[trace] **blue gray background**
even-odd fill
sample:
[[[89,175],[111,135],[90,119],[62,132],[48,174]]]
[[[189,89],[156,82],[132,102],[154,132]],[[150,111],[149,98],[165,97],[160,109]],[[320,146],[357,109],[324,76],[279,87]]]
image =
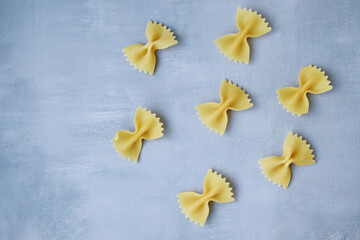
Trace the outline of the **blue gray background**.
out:
[[[197,0],[152,0],[121,1],[109,0],[1,0],[0,6],[0,239],[42,240],[153,239],[252,239],[270,240],[360,239],[360,179],[359,76],[360,2],[356,0],[245,0],[233,1]],[[202,191],[203,178],[209,168],[222,172],[231,182],[234,189],[236,201],[228,204],[212,204],[210,216],[204,228],[189,222],[178,207],[176,193],[184,191]],[[274,185],[261,174],[258,160],[269,155],[281,155],[283,142],[289,130],[302,134],[313,147],[317,162],[310,166],[292,168],[293,176],[290,186],[285,190]],[[248,65],[235,63],[224,57],[213,43],[215,39],[225,34],[237,31],[235,22],[236,10],[239,6],[255,9],[265,16],[273,30],[265,36],[251,40],[251,59]],[[209,101],[217,101],[220,84],[224,77],[240,85],[251,95],[255,107],[241,112],[232,112],[228,128],[224,136],[218,135],[206,128],[197,117],[194,106]],[[138,164],[128,162],[115,153],[111,140],[117,131],[123,129],[133,130],[133,116],[138,105],[148,108],[159,115],[164,123],[165,130],[163,139],[145,142]],[[275,90],[288,86],[297,86],[299,69],[310,64],[318,65],[324,69],[332,82],[333,90],[324,94],[310,96],[310,112],[300,118],[293,116],[278,104]],[[123,55],[122,49],[130,44],[146,42],[145,29],[148,20],[160,21],[170,27],[176,34],[179,44],[157,53],[158,62],[155,74],[150,76],[133,69]]]

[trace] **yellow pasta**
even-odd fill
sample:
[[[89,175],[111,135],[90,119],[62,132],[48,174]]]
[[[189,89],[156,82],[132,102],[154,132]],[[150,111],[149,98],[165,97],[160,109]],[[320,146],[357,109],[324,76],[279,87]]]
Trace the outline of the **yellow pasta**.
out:
[[[251,37],[253,38],[261,36],[271,31],[271,29],[265,21],[265,18],[261,18],[261,15],[254,12],[250,9],[249,10],[245,9],[238,8],[237,11],[236,21],[239,32],[235,34],[228,34],[215,40],[215,44],[217,44],[221,52],[231,60],[234,60],[235,62],[239,61],[240,63],[245,62],[245,64],[248,64],[250,56],[250,48],[246,38]]]
[[[309,65],[302,68],[299,74],[299,88],[292,87],[288,87],[277,90],[279,100],[283,107],[287,109],[287,112],[291,112],[294,116],[296,113],[299,117],[303,114],[308,113],[309,105],[308,99],[306,95],[307,93],[318,94],[326,92],[332,89],[331,83],[328,78],[325,74],[326,73],[316,66]]]
[[[221,174],[218,174],[210,169],[207,173],[205,177],[204,184],[204,193],[200,194],[193,192],[182,192],[177,195],[179,199],[180,207],[187,218],[190,218],[190,222],[195,221],[195,224],[199,223],[202,227],[205,223],[209,213],[209,207],[208,203],[211,201],[222,203],[233,202],[235,199],[231,196],[234,194],[230,191],[233,189],[229,186],[230,182],[226,182],[226,179],[221,177]]]
[[[290,131],[288,134],[283,146],[283,154],[281,157],[277,156],[273,156],[264,158],[259,161],[263,170],[263,172],[267,178],[285,189],[287,188],[290,182],[291,176],[291,172],[290,165],[293,164],[302,166],[306,165],[315,164],[314,156],[312,153],[313,151],[310,147],[310,145],[306,143],[306,140],[303,140],[301,136],[295,135]]]
[[[224,78],[220,90],[220,94],[221,102],[219,103],[211,102],[195,106],[198,111],[199,117],[206,126],[217,133],[218,131],[222,136],[226,130],[228,119],[227,110],[231,110],[238,111],[247,109],[253,106],[250,99],[248,94],[246,94],[244,90],[229,81],[229,82]]]
[[[155,114],[152,114],[150,110],[148,112],[145,107],[143,110],[140,106],[138,106],[135,115],[134,122],[135,126],[135,130],[132,132],[125,130],[118,131],[113,139],[112,138],[113,146],[116,148],[116,152],[119,152],[125,159],[132,160],[137,163],[142,146],[142,139],[153,140],[159,138],[163,136],[163,129],[162,127],[163,123],[161,123],[159,118],[157,118]]]
[[[134,44],[127,47],[123,49],[127,58],[130,63],[130,65],[134,65],[134,69],[139,69],[140,72],[143,71],[152,75],[154,71],[156,64],[156,58],[155,51],[165,49],[178,43],[170,29],[160,23],[149,21],[147,25],[146,31],[146,35],[148,42],[146,45],[140,44]]]

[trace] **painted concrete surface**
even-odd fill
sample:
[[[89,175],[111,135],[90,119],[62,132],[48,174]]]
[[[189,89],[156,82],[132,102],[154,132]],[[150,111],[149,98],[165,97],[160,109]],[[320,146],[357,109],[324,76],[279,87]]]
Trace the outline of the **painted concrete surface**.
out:
[[[360,2],[356,0],[319,1],[307,0],[239,0],[220,1],[210,0],[153,0],[119,1],[113,0],[1,0],[0,8],[0,239],[33,240],[96,239],[254,239],[271,240],[360,239],[360,173],[359,76]],[[234,189],[236,201],[228,204],[212,204],[210,216],[204,228],[189,222],[178,208],[176,193],[184,191],[202,191],[203,178],[209,168],[222,172],[231,182]],[[293,178],[287,190],[275,186],[262,175],[257,161],[263,157],[281,154],[283,142],[289,130],[302,134],[313,146],[317,162],[310,166],[292,168]],[[236,32],[235,15],[238,6],[255,9],[268,19],[273,30],[265,36],[251,40],[251,59],[248,65],[235,63],[222,56],[212,41],[226,33]],[[229,125],[224,137],[209,131],[198,119],[194,106],[209,101],[217,101],[220,84],[224,77],[241,85],[253,99],[254,107],[245,111],[231,113]],[[160,116],[164,123],[165,130],[163,139],[145,142],[138,164],[121,159],[112,146],[111,140],[118,129],[133,129],[133,116],[138,105],[149,108]],[[292,116],[277,103],[276,90],[283,87],[297,85],[299,69],[310,64],[318,65],[326,71],[334,87],[332,91],[319,95],[310,95],[310,113],[299,118]],[[145,75],[133,69],[125,59],[122,49],[131,44],[145,41],[145,28],[148,20],[163,22],[175,31],[179,44],[158,53],[158,64],[154,76]]]

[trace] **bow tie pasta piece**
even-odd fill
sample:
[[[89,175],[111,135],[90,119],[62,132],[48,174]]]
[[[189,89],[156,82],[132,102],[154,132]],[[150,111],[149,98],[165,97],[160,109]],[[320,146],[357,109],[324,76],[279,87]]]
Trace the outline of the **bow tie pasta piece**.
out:
[[[290,182],[291,176],[291,172],[290,165],[293,164],[302,166],[306,165],[315,164],[314,156],[312,153],[313,151],[310,147],[310,145],[306,143],[306,140],[303,140],[301,136],[295,135],[290,131],[287,136],[283,146],[283,154],[281,157],[277,156],[273,156],[262,159],[258,162],[261,164],[261,169],[263,169],[263,172],[267,178],[285,189],[287,188]]]
[[[308,99],[306,95],[307,93],[318,94],[326,92],[332,89],[331,83],[328,79],[328,76],[325,75],[325,72],[315,66],[310,65],[302,68],[299,74],[299,87],[288,87],[277,90],[279,102],[284,106],[282,107],[287,109],[287,112],[291,112],[294,116],[296,113],[299,117],[303,114],[308,113],[309,105]]]
[[[219,103],[211,102],[195,106],[198,111],[199,117],[206,126],[217,133],[218,131],[222,136],[226,129],[228,120],[227,111],[228,109],[236,111],[244,110],[252,107],[253,105],[247,93],[235,84],[231,83],[231,81],[228,82],[225,78],[221,84],[220,93],[221,102]]]
[[[237,13],[236,21],[239,32],[235,34],[228,34],[215,40],[215,44],[217,44],[221,52],[231,60],[242,63],[248,64],[250,56],[250,48],[246,38],[250,37],[258,37],[263,35],[271,31],[271,29],[265,21],[265,18],[261,18],[261,15],[254,12],[250,9],[248,11],[245,7],[244,9],[238,8]]]
[[[180,205],[179,207],[182,208],[182,213],[186,214],[186,218],[190,218],[190,222],[195,221],[195,224],[199,223],[202,227],[205,223],[209,213],[209,207],[208,203],[211,201],[222,203],[233,202],[234,198],[232,197],[233,193],[231,192],[232,188],[228,186],[230,183],[225,181],[227,180],[221,177],[221,174],[218,174],[210,169],[207,173],[205,177],[204,184],[204,193],[200,194],[193,192],[183,192],[178,194],[177,196],[179,199],[178,201]]]
[[[134,69],[139,69],[140,73],[142,71],[151,75],[155,72],[154,71],[156,63],[156,58],[155,51],[165,49],[178,43],[170,29],[160,23],[149,21],[147,25],[146,32],[146,37],[148,41],[147,45],[139,44],[134,44],[127,47],[123,49],[127,58],[130,63],[130,65],[134,65]]]
[[[112,138],[113,145],[119,153],[130,161],[131,160],[137,163],[142,146],[142,139],[153,140],[159,138],[163,136],[163,129],[162,127],[163,123],[161,123],[159,118],[156,117],[156,115],[151,113],[151,111],[147,111],[146,108],[143,109],[139,106],[136,111],[134,120],[135,126],[135,131],[132,132],[125,130],[118,131],[113,139]]]

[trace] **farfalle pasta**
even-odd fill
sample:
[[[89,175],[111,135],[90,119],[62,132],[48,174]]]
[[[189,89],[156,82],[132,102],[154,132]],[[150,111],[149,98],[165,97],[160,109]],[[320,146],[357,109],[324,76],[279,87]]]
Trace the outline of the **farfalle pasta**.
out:
[[[287,109],[287,112],[291,112],[294,116],[296,113],[299,117],[303,114],[308,113],[309,105],[308,99],[306,95],[307,93],[318,94],[326,92],[332,89],[331,83],[328,78],[325,74],[326,73],[316,66],[309,65],[302,68],[299,74],[299,87],[288,87],[277,90],[279,100],[283,107]]]
[[[291,178],[291,172],[290,165],[293,164],[302,166],[306,165],[315,164],[314,156],[312,153],[313,151],[310,147],[310,145],[306,143],[306,140],[303,140],[301,136],[294,134],[290,131],[287,136],[283,146],[283,154],[281,157],[277,156],[273,156],[262,159],[258,162],[261,164],[261,169],[263,169],[263,172],[267,178],[285,189],[288,188]]]
[[[221,84],[220,93],[221,103],[210,102],[195,106],[198,111],[199,117],[205,125],[216,132],[220,132],[221,135],[223,135],[226,129],[228,121],[227,110],[231,110],[238,111],[247,109],[253,106],[250,99],[248,94],[243,90],[235,84],[231,83],[231,81],[228,82],[225,78]]]
[[[178,43],[170,29],[160,23],[149,21],[147,25],[146,32],[146,37],[148,41],[147,45],[141,44],[134,44],[127,47],[123,49],[127,58],[130,63],[130,65],[134,65],[134,69],[139,69],[140,72],[143,71],[152,75],[154,72],[156,64],[156,56],[155,54],[156,50],[163,50]]]
[[[115,136],[112,140],[114,146],[119,154],[130,161],[131,160],[137,163],[142,146],[142,139],[153,140],[159,138],[163,136],[163,129],[162,127],[163,123],[161,123],[159,118],[156,117],[156,115],[151,113],[151,111],[147,111],[146,108],[142,108],[139,106],[136,111],[134,121],[135,126],[135,130],[132,132],[125,130],[118,131]]]
[[[220,203],[225,203],[234,201],[232,190],[229,186],[230,182],[226,182],[226,179],[221,177],[221,174],[218,174],[210,169],[207,173],[205,177],[204,184],[204,193],[200,194],[193,192],[183,192],[178,194],[179,202],[179,207],[182,208],[182,213],[185,213],[186,218],[190,218],[190,222],[195,221],[195,224],[199,223],[202,227],[205,223],[209,213],[209,202],[212,201]]]
[[[252,38],[261,36],[271,31],[271,29],[268,25],[264,18],[261,18],[261,15],[254,12],[250,9],[249,10],[245,9],[238,8],[237,11],[236,21],[239,32],[235,34],[228,34],[215,40],[215,44],[217,44],[221,52],[231,60],[242,63],[248,64],[250,56],[250,48],[246,38],[252,37]]]

